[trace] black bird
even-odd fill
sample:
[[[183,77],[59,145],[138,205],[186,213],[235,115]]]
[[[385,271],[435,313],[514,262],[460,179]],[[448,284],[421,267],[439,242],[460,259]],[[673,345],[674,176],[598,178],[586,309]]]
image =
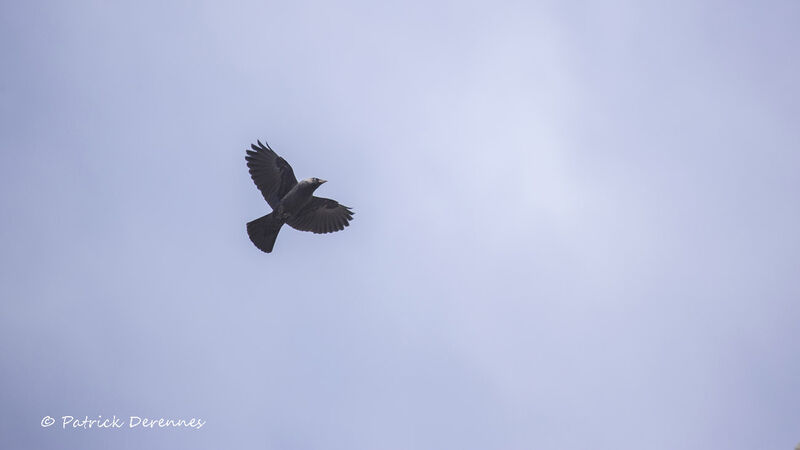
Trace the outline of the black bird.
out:
[[[278,234],[284,223],[300,231],[310,231],[314,233],[327,233],[339,231],[348,226],[353,214],[350,208],[340,204],[334,200],[313,196],[314,191],[327,180],[316,178],[308,178],[298,182],[290,165],[273,151],[269,146],[257,141],[259,145],[251,144],[252,150],[247,150],[246,160],[251,177],[269,205],[273,208],[273,212],[247,223],[248,236],[255,246],[266,253],[271,252]]]

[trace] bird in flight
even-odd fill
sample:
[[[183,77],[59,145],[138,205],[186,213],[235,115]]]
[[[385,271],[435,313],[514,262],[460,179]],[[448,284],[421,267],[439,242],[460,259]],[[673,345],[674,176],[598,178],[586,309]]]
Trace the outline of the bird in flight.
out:
[[[308,178],[298,182],[290,165],[267,145],[257,141],[259,145],[251,144],[252,150],[247,150],[246,162],[252,179],[273,211],[266,215],[247,223],[248,236],[256,247],[267,253],[272,252],[278,233],[285,223],[298,230],[321,234],[339,231],[348,226],[353,214],[350,208],[340,204],[334,200],[313,196],[316,189],[327,180],[316,178]]]

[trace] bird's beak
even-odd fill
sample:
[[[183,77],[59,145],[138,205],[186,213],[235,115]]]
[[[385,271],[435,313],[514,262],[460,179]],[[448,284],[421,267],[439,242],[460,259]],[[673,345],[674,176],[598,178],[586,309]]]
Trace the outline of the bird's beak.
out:
[[[322,184],[327,182],[327,180],[321,179],[319,179],[319,184]]]

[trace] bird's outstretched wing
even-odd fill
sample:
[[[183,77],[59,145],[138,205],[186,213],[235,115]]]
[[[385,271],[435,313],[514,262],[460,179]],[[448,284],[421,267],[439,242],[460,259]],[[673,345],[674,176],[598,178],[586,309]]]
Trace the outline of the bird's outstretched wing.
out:
[[[299,213],[286,222],[291,227],[301,231],[310,231],[318,234],[335,232],[343,230],[348,225],[354,213],[350,208],[340,204],[334,200],[314,196]]]
[[[272,208],[275,208],[283,197],[293,186],[297,184],[297,180],[290,165],[281,157],[276,154],[269,146],[257,141],[259,145],[251,144],[252,150],[247,150],[246,160],[250,175],[257,187],[261,192],[265,199]]]

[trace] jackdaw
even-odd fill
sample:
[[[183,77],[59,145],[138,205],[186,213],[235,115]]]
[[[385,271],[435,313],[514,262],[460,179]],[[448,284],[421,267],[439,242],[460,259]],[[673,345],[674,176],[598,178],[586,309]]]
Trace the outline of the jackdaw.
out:
[[[257,141],[259,145],[251,144],[252,150],[247,150],[246,160],[251,177],[267,202],[274,209],[271,213],[247,223],[248,236],[255,246],[266,253],[271,252],[280,229],[284,223],[300,231],[310,231],[314,233],[328,233],[342,230],[348,225],[354,213],[350,208],[340,204],[334,200],[313,196],[314,191],[327,180],[316,178],[308,178],[298,182],[290,165],[273,151],[269,146]]]

